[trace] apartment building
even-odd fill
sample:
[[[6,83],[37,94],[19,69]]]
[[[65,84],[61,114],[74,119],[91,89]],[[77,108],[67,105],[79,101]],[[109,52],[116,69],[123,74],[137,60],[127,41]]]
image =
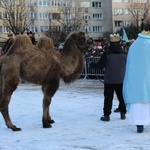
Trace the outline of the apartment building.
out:
[[[60,11],[60,7],[64,8],[70,6],[68,7],[74,8],[72,12],[71,13],[70,18],[71,20],[74,15],[75,17],[75,10],[80,9],[81,9],[80,13],[78,14],[81,21],[81,30],[85,32],[87,37],[90,37],[94,39],[99,39],[103,37],[107,34],[113,33],[119,30],[122,26],[126,26],[130,25],[133,21],[133,16],[130,11],[131,4],[136,3],[141,3],[142,5],[142,9],[144,10],[146,4],[149,3],[149,0],[26,0],[26,4],[27,30],[32,30],[35,34],[36,38],[38,38],[42,33],[50,28],[52,28],[58,31],[59,31],[63,30],[62,25],[60,22],[61,18],[65,19],[65,15]],[[3,24],[1,20],[0,21],[0,37],[6,37],[6,33],[8,33],[9,32],[8,27],[3,26]],[[143,13],[141,10],[140,14],[139,23],[140,25],[141,20],[143,17]],[[4,12],[0,12],[0,20],[3,16]]]
[[[51,0],[50,3],[45,4],[45,6],[44,5],[44,1],[42,0],[39,1],[41,2],[40,5],[38,7],[39,14],[40,14],[45,13],[46,15],[46,11],[49,12],[50,12],[50,17],[49,15],[50,20],[47,19],[49,18],[45,18],[47,21],[47,24],[49,21],[51,28],[55,28],[58,30],[62,30],[62,27],[59,21],[58,20],[65,17],[63,13],[62,15],[60,11],[60,6],[69,7],[71,7],[75,9],[79,9],[81,10],[79,14],[78,14],[80,18],[81,22],[81,30],[85,32],[87,37],[91,37],[94,39],[98,39],[99,37],[103,37],[103,0],[94,0],[96,1],[90,0],[71,0],[73,1],[67,0]],[[40,23],[40,32],[45,30],[46,28],[43,24],[46,25],[46,21],[44,22],[43,23],[44,19],[39,15]],[[47,11],[45,7],[48,6],[49,5],[48,9],[50,9]],[[75,15],[75,12],[73,12],[71,13]],[[48,27],[50,25],[46,26]],[[44,6],[44,10],[43,8]]]
[[[150,0],[111,0],[113,1],[112,6],[112,10],[113,10],[112,14],[112,18],[113,22],[112,21],[113,28],[113,32],[119,31],[118,30],[119,28],[123,26],[127,27],[128,26],[132,23],[133,24],[140,27],[141,25],[142,19],[145,19],[145,21],[149,20],[150,16],[149,17],[150,7]]]

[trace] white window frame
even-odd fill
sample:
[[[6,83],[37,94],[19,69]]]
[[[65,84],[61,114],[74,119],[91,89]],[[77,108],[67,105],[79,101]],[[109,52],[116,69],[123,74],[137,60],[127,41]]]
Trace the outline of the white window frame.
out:
[[[93,26],[93,32],[96,33],[102,33],[103,31],[103,27],[101,26]]]

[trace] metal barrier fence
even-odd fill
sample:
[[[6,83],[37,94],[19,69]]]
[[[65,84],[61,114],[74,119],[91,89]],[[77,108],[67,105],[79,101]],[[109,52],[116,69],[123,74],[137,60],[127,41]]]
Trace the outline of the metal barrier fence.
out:
[[[99,57],[86,57],[84,63],[84,69],[81,75],[84,76],[85,79],[87,79],[91,77],[92,76],[99,77],[101,79],[105,78],[104,77],[104,71],[100,69],[94,69],[90,67],[90,63],[95,62],[93,63],[99,62],[97,61],[101,58]]]

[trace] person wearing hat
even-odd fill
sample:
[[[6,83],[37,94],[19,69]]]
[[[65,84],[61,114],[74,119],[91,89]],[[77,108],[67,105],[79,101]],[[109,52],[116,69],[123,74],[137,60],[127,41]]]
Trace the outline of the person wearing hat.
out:
[[[104,116],[103,116],[99,119],[102,121],[110,121],[110,117],[111,113],[113,99],[114,93],[115,92],[117,97],[119,101],[120,118],[123,120],[126,119],[126,108],[123,97],[122,92],[124,76],[125,72],[126,60],[127,56],[127,52],[123,51],[123,50],[120,44],[120,35],[118,34],[111,34],[110,37],[110,45],[107,51],[105,51],[102,55],[100,59],[97,63],[92,63],[91,62],[90,67],[93,68],[105,69],[104,82],[104,105],[103,110]]]
[[[142,133],[144,130],[144,126],[146,126],[150,125],[150,66],[150,38],[150,31],[141,31],[143,32],[139,33],[137,38],[131,46],[128,53],[127,61],[126,66],[126,70],[123,85],[123,94],[128,114],[128,120],[131,125],[135,125],[138,133]]]
[[[33,45],[36,45],[36,41],[34,37],[33,38],[33,34],[32,31],[28,31],[30,32],[27,32],[27,34],[30,38]]]
[[[14,41],[13,34],[12,33],[8,33],[7,35],[8,39],[7,40],[2,48],[2,54],[5,54],[13,43]]]

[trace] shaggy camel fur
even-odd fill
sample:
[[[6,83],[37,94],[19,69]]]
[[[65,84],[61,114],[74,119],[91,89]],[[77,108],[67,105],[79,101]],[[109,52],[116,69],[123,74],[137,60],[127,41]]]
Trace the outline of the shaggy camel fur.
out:
[[[51,100],[58,88],[60,79],[61,79],[66,83],[70,83],[74,81],[78,78],[82,71],[84,66],[83,59],[83,53],[85,45],[86,40],[84,32],[72,32],[67,38],[64,44],[63,50],[61,54],[53,49],[53,44],[52,40],[46,37],[41,38],[36,46],[32,46],[30,39],[26,36],[20,35],[16,36],[16,38],[13,44],[7,53],[0,60],[0,110],[2,114],[5,121],[7,127],[12,129],[14,131],[19,131],[22,129],[15,126],[12,122],[10,117],[9,112],[8,106],[11,98],[11,96],[16,89],[20,81],[20,78],[28,82],[38,84],[42,86],[43,96],[44,94],[43,101],[43,114],[42,118],[43,128],[50,128],[52,123],[55,121],[51,119],[50,112],[50,106]]]

